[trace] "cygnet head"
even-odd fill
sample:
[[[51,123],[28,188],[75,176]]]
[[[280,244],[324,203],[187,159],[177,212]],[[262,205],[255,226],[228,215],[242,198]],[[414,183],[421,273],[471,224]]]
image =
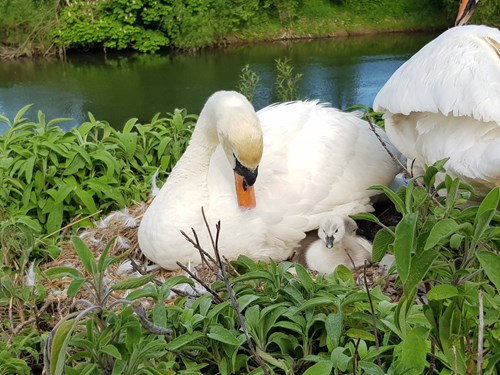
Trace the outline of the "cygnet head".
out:
[[[353,234],[356,230],[357,226],[354,220],[348,217],[343,217],[336,215],[328,215],[321,218],[320,225],[318,231],[318,235],[321,240],[324,241],[326,247],[331,248],[338,243],[343,239],[345,235]]]

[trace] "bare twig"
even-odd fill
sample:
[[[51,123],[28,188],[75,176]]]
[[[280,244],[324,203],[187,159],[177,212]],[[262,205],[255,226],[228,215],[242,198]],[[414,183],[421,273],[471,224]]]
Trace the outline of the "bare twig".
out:
[[[478,342],[477,365],[477,375],[482,375],[483,354],[484,332],[484,316],[483,295],[483,291],[479,289],[479,317],[478,338]]]
[[[429,366],[429,370],[428,374],[431,375],[434,373],[435,363],[435,358],[436,360],[435,353],[435,342],[433,338],[431,336],[431,354]]]
[[[377,320],[369,288],[367,280],[366,270],[368,262],[365,260],[363,267],[363,279],[368,298],[370,306],[371,313],[373,321],[374,329],[375,345],[377,350],[379,349],[380,345],[379,346],[379,341],[377,327]],[[377,361],[379,366],[381,365],[380,358],[380,357],[377,353]]]
[[[132,305],[132,308],[136,315],[138,316],[142,326],[148,331],[153,334],[158,335],[165,336],[169,340],[171,340],[173,331],[170,329],[166,328],[156,325],[148,319],[144,308],[141,306]]]
[[[408,176],[412,175],[399,159],[389,150],[389,148],[385,142],[376,130],[376,129],[371,120],[371,116],[367,113],[367,120],[369,124],[370,128],[377,138],[386,151],[393,160]]]
[[[181,233],[186,239],[189,242],[198,250],[202,259],[205,263],[211,270],[212,272],[216,273],[216,269],[212,267],[217,264],[214,258],[207,252],[201,247],[196,231],[192,228],[191,228],[193,233],[194,239],[194,240],[188,236],[185,232],[181,230]],[[209,261],[206,260],[208,259]]]
[[[369,113],[365,113],[367,114],[367,120],[372,131],[376,136],[379,141],[389,155],[398,166],[409,176],[413,176],[412,172],[408,170],[406,166],[404,166],[401,162],[389,149],[385,142],[377,132],[371,120],[371,117]],[[441,203],[437,200],[433,194],[428,193],[429,198],[437,205],[441,207]],[[425,187],[418,179],[414,179],[416,185],[420,187],[425,189]],[[416,160],[412,160],[412,168],[414,161]]]
[[[358,338],[355,345],[355,348],[353,356],[353,374],[356,374],[357,372],[358,353],[358,349],[359,345],[361,339],[359,338]]]
[[[213,290],[210,287],[207,283],[206,283],[187,267],[179,262],[176,262],[178,266],[186,272],[192,278],[199,283],[214,297],[214,301],[217,303],[221,303],[222,301],[218,294]]]
[[[174,332],[170,329],[166,328],[156,325],[148,319],[147,315],[144,308],[142,306],[132,305],[133,310],[139,318],[142,326],[148,331],[156,335],[165,336],[169,340],[173,339],[171,335]],[[198,359],[194,356],[189,353],[170,349],[166,349],[170,352],[175,354],[175,355],[187,358],[197,363],[199,363]]]
[[[244,333],[247,344],[258,365],[262,368],[264,374],[269,375],[265,362],[262,359],[257,352],[254,346],[247,329],[246,328],[245,320],[239,308],[235,293],[228,278],[227,273],[218,248],[218,244],[221,226],[220,220],[216,225],[216,231],[215,240],[214,238],[202,207],[202,215],[212,244],[216,259],[215,264],[217,265],[220,275],[217,275],[224,281],[232,306],[236,313],[240,327]]]

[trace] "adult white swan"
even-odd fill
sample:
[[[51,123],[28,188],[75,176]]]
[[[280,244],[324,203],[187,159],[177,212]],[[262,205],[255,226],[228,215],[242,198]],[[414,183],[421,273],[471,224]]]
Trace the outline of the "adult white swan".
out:
[[[365,189],[373,184],[390,184],[399,169],[376,138],[366,122],[352,114],[339,111],[314,101],[285,103],[267,107],[257,113],[244,96],[236,92],[220,91],[210,97],[202,110],[188,147],[143,217],[139,230],[139,242],[142,252],[151,260],[166,269],[178,268],[176,262],[196,264],[200,262],[199,252],[180,234],[181,229],[190,234],[190,227],[196,230],[202,245],[209,252],[211,248],[201,216],[201,206],[212,226],[221,219],[219,247],[220,253],[232,260],[242,254],[253,258],[282,260],[289,257],[293,249],[309,230],[318,228],[320,216],[337,208],[343,215],[371,209],[368,198],[375,193]]]
[[[483,26],[470,25],[453,27],[425,46],[397,70],[377,95],[374,102],[374,110],[385,112],[386,131],[391,141],[407,158],[409,167],[413,165],[413,175],[420,175],[424,167],[444,158],[450,158],[445,167],[449,174],[463,179],[476,186],[478,192],[483,193],[493,187],[500,186],[500,33],[499,29]],[[470,17],[478,0],[462,0],[456,23],[461,25]]]

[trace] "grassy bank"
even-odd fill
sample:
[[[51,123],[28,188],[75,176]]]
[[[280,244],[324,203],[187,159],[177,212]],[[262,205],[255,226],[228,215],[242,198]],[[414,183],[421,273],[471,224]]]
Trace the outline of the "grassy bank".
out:
[[[285,22],[275,21],[250,27],[234,34],[231,41],[238,40],[246,42],[274,39],[281,39],[330,37],[334,36],[399,31],[428,30],[447,28],[452,22],[450,15],[445,11],[444,6],[440,2],[424,1],[418,2],[410,0],[394,1],[384,0],[375,2],[371,1],[346,1],[336,5],[327,0],[313,0],[304,3],[304,7],[298,12],[296,17]]]
[[[233,8],[234,0],[213,0],[212,5],[220,7],[214,10],[207,6],[184,1],[176,2],[161,1],[157,2],[145,0],[132,3],[88,1],[63,2],[59,0],[0,0],[0,9],[4,16],[0,20],[0,58],[26,57],[54,54],[67,48],[86,49],[134,49],[144,52],[154,52],[160,48],[168,47],[192,49],[212,45],[282,39],[320,37],[355,34],[445,28],[452,24],[457,4],[451,0],[421,0],[376,1],[360,0],[261,1],[255,0]],[[485,12],[494,19],[496,6],[487,4],[491,0],[483,0],[478,13]]]

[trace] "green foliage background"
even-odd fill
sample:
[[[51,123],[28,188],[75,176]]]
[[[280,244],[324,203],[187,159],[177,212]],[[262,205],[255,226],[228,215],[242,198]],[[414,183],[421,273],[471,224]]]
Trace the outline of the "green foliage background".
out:
[[[458,7],[458,0],[380,0],[376,1],[362,0],[142,0],[93,0],[68,2],[61,0],[0,0],[0,48],[0,57],[6,57],[47,53],[68,48],[79,48],[132,49],[143,52],[154,52],[163,47],[194,49],[214,45],[245,41],[323,36],[363,32],[445,28],[453,24]],[[500,17],[500,6],[496,0],[482,0],[471,22],[498,25]]]

